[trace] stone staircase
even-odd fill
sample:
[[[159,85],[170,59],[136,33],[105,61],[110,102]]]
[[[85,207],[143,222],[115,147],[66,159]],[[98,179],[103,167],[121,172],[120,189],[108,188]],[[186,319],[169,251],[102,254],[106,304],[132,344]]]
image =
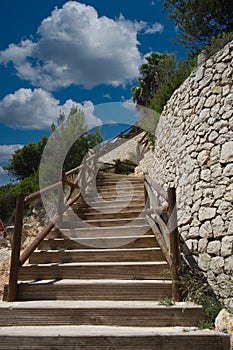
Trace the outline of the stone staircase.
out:
[[[203,318],[203,307],[189,303],[180,302],[167,306],[172,297],[170,270],[159,246],[145,218],[145,210],[144,185],[142,180],[132,176],[114,175],[103,175],[97,180],[100,199],[93,191],[88,194],[87,203],[83,201],[76,203],[64,214],[62,229],[54,229],[32,254],[28,262],[20,269],[17,301],[12,303],[0,302],[0,349],[158,349],[164,350],[170,349],[229,350],[229,337],[218,332],[199,330],[198,326]],[[7,297],[7,286],[5,286],[5,301]]]

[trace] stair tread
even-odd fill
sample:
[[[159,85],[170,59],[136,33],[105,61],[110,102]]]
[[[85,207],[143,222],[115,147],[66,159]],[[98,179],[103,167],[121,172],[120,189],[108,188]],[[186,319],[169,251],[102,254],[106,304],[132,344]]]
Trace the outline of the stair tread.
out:
[[[171,285],[172,281],[170,280],[147,279],[145,280],[133,280],[113,279],[102,279],[98,278],[100,279],[68,279],[50,280],[28,281],[19,282],[20,285],[27,284],[28,282],[32,285],[45,285],[51,284],[58,285],[91,285],[96,284],[94,285],[102,284],[113,285],[117,285],[116,284],[124,286],[125,285],[148,285],[146,286],[163,284],[166,285]]]
[[[153,266],[160,265],[167,265],[167,262],[165,261],[152,261],[130,262],[132,261],[126,262],[103,262],[99,261],[97,262],[80,262],[60,263],[52,263],[32,264],[28,264],[23,266],[22,269],[29,267],[39,266],[47,266],[45,267],[54,266],[133,266],[138,265],[136,266],[155,265]]]
[[[17,309],[55,309],[78,308],[106,308],[115,309],[119,308],[132,309],[130,308],[138,309],[142,308],[155,309],[168,309],[168,308],[157,301],[143,301],[139,300],[134,301],[116,300],[76,300],[72,301],[68,300],[51,300],[39,301],[30,301],[6,302],[0,302],[0,312],[4,309],[8,309],[12,310]],[[192,310],[198,309],[202,309],[202,306],[193,303],[181,302],[177,302],[173,305],[169,306],[170,309],[188,309]]]
[[[140,248],[102,248],[100,249],[96,248],[82,249],[72,249],[72,254],[73,253],[83,253],[87,254],[93,252],[102,252],[100,253],[107,252],[121,252],[119,253],[128,252],[144,252],[149,251],[147,252],[154,251],[161,251],[161,248],[159,247],[145,247]],[[68,249],[60,249],[54,250],[56,249],[52,249],[50,250],[37,250],[32,254],[37,253],[42,253],[47,252],[45,253],[50,253],[54,254],[62,252],[66,253],[71,253],[71,251]]]
[[[18,326],[4,327],[0,328],[0,335],[23,336],[23,335],[48,337],[57,336],[61,335],[66,337],[73,336],[86,336],[91,337],[104,335],[102,336],[145,336],[149,335],[153,336],[160,335],[172,335],[175,337],[179,335],[184,336],[190,335],[201,336],[209,337],[214,335],[224,337],[224,336],[228,337],[228,335],[219,332],[214,330],[201,330],[196,327],[174,327],[133,327],[111,326],[78,325],[67,326],[64,325],[60,326]]]

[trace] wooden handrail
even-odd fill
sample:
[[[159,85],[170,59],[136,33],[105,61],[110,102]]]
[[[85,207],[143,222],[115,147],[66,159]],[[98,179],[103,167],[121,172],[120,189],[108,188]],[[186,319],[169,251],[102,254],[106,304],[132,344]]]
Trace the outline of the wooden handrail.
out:
[[[169,188],[168,191],[168,208],[169,222],[168,222],[170,234],[170,252],[172,263],[172,270],[171,268],[172,276],[172,291],[173,299],[177,301],[180,301],[180,290],[179,286],[180,268],[180,257],[179,240],[179,236],[177,218],[176,201],[176,197],[175,188]]]
[[[28,204],[32,202],[41,197],[41,195],[48,193],[58,188],[62,185],[62,181],[60,181],[56,183],[45,188],[41,189],[41,190],[34,193],[25,197],[25,204]]]
[[[24,249],[20,256],[19,261],[20,266],[22,266],[34,251],[48,234],[54,227],[56,224],[61,218],[62,214],[66,211],[68,207],[74,203],[76,201],[77,201],[80,196],[80,194],[77,195],[79,196],[77,196],[67,203],[63,208],[60,215],[58,214],[55,215],[50,221],[44,230],[38,234],[35,238],[29,245],[29,246]]]
[[[66,172],[65,175],[66,177],[74,174],[78,172],[83,166],[83,164],[81,164],[81,165]]]
[[[153,189],[156,190],[159,194],[160,195],[166,200],[167,198],[167,194],[165,190],[164,190],[162,186],[161,186],[157,183],[146,173],[144,175],[145,182],[146,181],[150,187],[151,185]]]
[[[176,195],[175,188],[169,188],[165,196],[165,192],[160,185],[159,185],[147,175],[144,175],[146,192],[149,198],[149,208],[146,209],[146,218],[164,254],[164,255],[170,266],[172,278],[172,298],[176,301],[180,301],[180,290],[179,286],[180,270],[180,260],[179,237],[177,218],[176,199]],[[168,204],[167,206],[168,224],[164,222],[161,216],[161,213],[158,214],[157,207],[158,209],[158,203],[155,192],[156,192],[164,198],[166,198]],[[152,214],[154,217],[153,219]]]

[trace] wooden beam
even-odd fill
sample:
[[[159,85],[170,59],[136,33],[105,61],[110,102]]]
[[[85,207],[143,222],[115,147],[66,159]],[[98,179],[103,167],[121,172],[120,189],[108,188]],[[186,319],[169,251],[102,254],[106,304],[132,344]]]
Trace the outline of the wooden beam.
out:
[[[18,274],[20,266],[19,259],[21,246],[22,232],[24,209],[25,198],[23,194],[22,193],[17,196],[16,208],[13,239],[12,248],[11,262],[10,267],[10,275],[9,279],[8,296],[8,302],[15,301],[17,297],[17,292]]]
[[[172,295],[174,300],[176,301],[180,301],[180,290],[179,286],[180,268],[180,257],[179,236],[177,218],[176,199],[176,195],[175,188],[169,188],[168,191],[168,209],[169,221],[168,223],[170,235],[170,252],[172,263]]]

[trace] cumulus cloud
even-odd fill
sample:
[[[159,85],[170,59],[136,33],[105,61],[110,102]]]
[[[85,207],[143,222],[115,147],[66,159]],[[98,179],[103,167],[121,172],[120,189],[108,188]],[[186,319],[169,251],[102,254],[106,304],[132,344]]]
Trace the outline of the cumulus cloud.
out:
[[[8,162],[14,152],[19,149],[23,147],[23,145],[19,144],[14,144],[10,145],[0,145],[0,162],[3,163]],[[1,168],[1,172],[0,173],[3,174],[4,172],[4,170],[0,167]]]
[[[49,17],[43,20],[37,32],[38,40],[24,39],[18,44],[12,44],[6,49],[0,52],[0,62],[6,65],[12,61],[18,77],[22,79],[30,81],[33,86],[42,87],[43,89],[52,91],[60,87],[66,87],[73,84],[82,86],[88,88],[101,84],[105,84],[117,87],[134,79],[138,76],[138,68],[143,62],[142,56],[138,48],[139,43],[137,37],[138,32],[142,31],[151,34],[162,30],[158,22],[151,27],[145,22],[133,22],[125,19],[122,15],[117,19],[112,19],[105,16],[100,17],[95,9],[92,7],[76,1],[68,1],[61,9],[56,8]]]
[[[81,104],[69,99],[62,106],[59,100],[55,99],[50,93],[45,91],[40,88],[35,90],[22,88],[12,94],[6,95],[0,103],[0,121],[9,127],[24,130],[41,130],[50,129],[51,124],[54,122],[61,112],[67,116],[69,113],[72,107],[85,111],[86,121],[89,126],[97,125],[101,125],[101,120],[94,116],[94,104],[90,101],[86,101]]]
[[[145,34],[151,34],[158,33],[162,33],[164,29],[164,27],[161,23],[157,22],[155,22],[152,26],[148,27],[145,31]]]

